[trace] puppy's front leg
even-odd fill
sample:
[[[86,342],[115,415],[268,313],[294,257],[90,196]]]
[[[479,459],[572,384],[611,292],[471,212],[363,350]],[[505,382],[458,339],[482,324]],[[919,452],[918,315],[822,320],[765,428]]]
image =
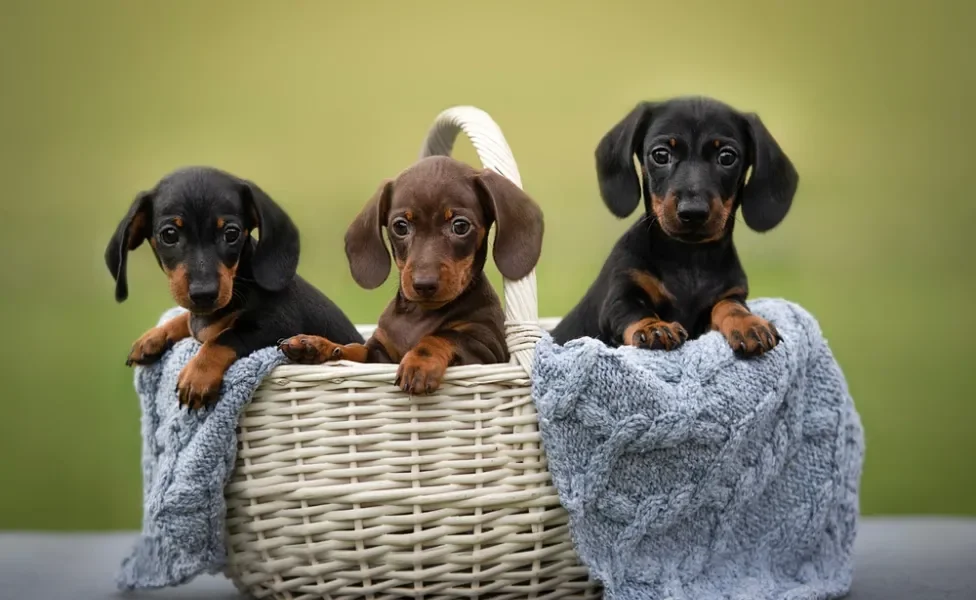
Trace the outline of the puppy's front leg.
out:
[[[370,338],[366,344],[353,343],[342,345],[337,344],[321,336],[305,335],[299,335],[279,341],[278,347],[291,361],[301,364],[321,364],[326,362],[344,360],[361,363],[374,362],[389,362],[389,361],[370,359],[376,353],[372,350],[376,344],[375,338]]]
[[[737,355],[744,357],[759,356],[772,349],[782,340],[774,325],[768,321],[750,312],[745,303],[746,291],[742,288],[733,288],[721,297],[711,310],[711,329],[721,332]]]
[[[175,343],[190,336],[189,320],[190,314],[185,312],[148,331],[134,343],[126,360],[126,365],[130,367],[134,364],[143,365],[151,364],[159,360],[166,351]]]
[[[229,340],[225,339],[221,341],[222,334],[211,340],[204,342],[197,353],[180,372],[177,387],[180,405],[195,409],[199,409],[216,401],[218,397],[226,370],[236,361],[240,354],[235,348],[228,344]]]
[[[405,354],[400,362],[395,383],[404,391],[410,394],[431,393],[439,387],[447,368],[457,362],[458,352],[458,346],[454,332],[443,332],[422,337],[414,347]]]
[[[688,339],[688,333],[679,322],[667,322],[659,317],[660,311],[672,298],[661,282],[649,274],[635,271],[621,272],[615,276],[600,312],[600,327],[602,340],[616,346],[627,345],[642,348],[671,350],[677,348]]]

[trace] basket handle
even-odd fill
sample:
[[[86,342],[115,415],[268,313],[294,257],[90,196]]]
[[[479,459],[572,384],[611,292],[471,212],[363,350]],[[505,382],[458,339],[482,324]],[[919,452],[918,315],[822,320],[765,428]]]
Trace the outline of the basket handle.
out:
[[[463,131],[471,141],[483,166],[497,172],[511,181],[521,189],[522,183],[513,154],[499,126],[484,110],[471,106],[456,106],[443,111],[438,115],[429,131],[420,153],[421,158],[437,155],[450,156],[458,133]],[[530,373],[535,344],[541,335],[538,319],[538,304],[535,268],[527,275],[516,282],[503,277],[507,338],[513,357],[526,371]]]

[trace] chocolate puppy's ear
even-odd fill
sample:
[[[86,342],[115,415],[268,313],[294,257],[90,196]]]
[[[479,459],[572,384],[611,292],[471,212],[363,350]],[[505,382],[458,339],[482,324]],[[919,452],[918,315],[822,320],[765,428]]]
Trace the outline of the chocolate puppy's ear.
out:
[[[544,232],[544,218],[540,207],[520,188],[507,178],[489,169],[484,169],[474,177],[473,182],[481,200],[483,210],[496,222],[496,232],[493,249],[493,256],[500,273],[510,281],[516,281],[528,275],[535,267],[540,257]]]
[[[631,214],[639,204],[641,196],[640,181],[634,163],[634,156],[640,152],[644,136],[651,122],[656,103],[642,102],[602,137],[595,152],[597,176],[602,199],[610,211],[620,219]]]
[[[383,181],[374,194],[348,228],[345,237],[345,250],[351,273],[355,281],[364,289],[374,289],[386,281],[391,269],[391,256],[382,236],[382,228],[387,220],[393,192],[393,180],[388,179]]]
[[[765,232],[776,226],[784,219],[790,208],[798,185],[799,175],[790,160],[756,114],[749,113],[744,117],[748,125],[750,136],[750,157],[752,172],[749,180],[744,187],[740,200],[744,219],[749,227],[758,232]]]
[[[152,236],[152,203],[155,194],[155,190],[140,192],[133,201],[128,211],[119,224],[106,249],[105,256],[105,262],[116,283],[115,296],[117,302],[122,302],[128,298],[127,275],[127,260],[128,252],[137,248],[145,240]]]
[[[300,232],[285,211],[254,183],[246,180],[241,180],[240,194],[245,207],[251,212],[251,216],[256,222],[252,225],[259,230],[259,236],[251,262],[254,278],[258,285],[267,291],[280,291],[290,283],[296,274],[300,253]]]

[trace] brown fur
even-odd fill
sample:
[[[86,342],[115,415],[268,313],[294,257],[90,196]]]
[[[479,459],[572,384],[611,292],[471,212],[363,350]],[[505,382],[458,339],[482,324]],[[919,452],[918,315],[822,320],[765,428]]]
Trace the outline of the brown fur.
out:
[[[293,361],[308,364],[318,364],[330,361],[346,360],[354,362],[366,362],[368,348],[363,344],[356,344],[338,345],[325,338],[317,336],[295,336],[279,343],[279,348]]]
[[[706,222],[705,227],[711,230],[711,234],[702,241],[705,242],[712,242],[721,239],[725,234],[726,223],[733,212],[735,198],[734,196],[727,199],[717,198],[712,200],[709,220]]]
[[[438,308],[457,297],[470,284],[473,271],[474,256],[468,256],[458,260],[443,262],[439,267],[439,276],[441,292],[434,298],[430,300],[425,300],[409,285],[403,287],[403,292],[407,299],[429,308]],[[403,268],[402,272],[403,280],[413,282],[413,272],[412,265],[408,262]]]
[[[127,245],[129,250],[135,250],[148,236],[146,232],[149,226],[148,219],[145,213],[139,212],[133,218],[129,228],[128,243]]]
[[[189,283],[185,266],[181,264],[177,266],[172,270],[164,269],[169,283],[170,294],[181,307],[189,309],[192,305],[189,296]]]
[[[631,278],[648,296],[656,307],[666,303],[674,304],[675,300],[674,295],[670,293],[660,280],[647,272],[631,268],[630,272]]]
[[[236,311],[212,320],[207,320],[206,324],[196,327],[191,322],[191,333],[196,340],[203,343],[216,339],[222,332],[231,328],[237,320],[242,311]]]
[[[217,401],[224,374],[237,358],[237,354],[232,348],[218,344],[213,341],[208,341],[202,345],[199,351],[187,364],[181,371],[178,380],[178,387],[180,404],[195,409],[201,408]]]
[[[189,296],[189,285],[186,267],[181,264],[172,269],[163,269],[169,281],[169,287],[171,295],[180,306],[189,310],[194,308]],[[235,278],[238,265],[236,264],[230,267],[221,264],[218,266],[219,284],[218,298],[213,310],[216,311],[226,306],[232,298]]]
[[[145,365],[156,361],[169,348],[175,343],[190,336],[189,322],[190,318],[189,313],[185,313],[171,319],[159,326],[149,330],[134,343],[126,361],[127,367],[136,364]]]
[[[394,363],[399,363],[402,358],[402,353],[391,342],[385,331],[381,327],[377,327],[374,331],[372,337],[374,341],[379,347]]]
[[[236,275],[238,264],[234,263],[230,268],[223,264],[218,265],[219,283],[219,287],[218,298],[215,307],[215,311],[223,308],[230,302],[233,293],[234,281]]]
[[[721,332],[736,353],[747,356],[755,356],[763,354],[776,346],[780,339],[778,332],[772,323],[750,312],[744,303],[745,288],[733,288],[724,294],[722,299],[717,302],[711,312],[712,329]]]
[[[390,273],[390,253],[385,246],[382,229],[386,228],[400,280],[398,293],[379,319],[374,334],[359,351],[364,362],[400,363],[397,382],[407,393],[429,393],[437,389],[448,365],[505,362],[509,360],[501,302],[482,273],[488,252],[487,233],[492,224],[497,226],[493,255],[502,275],[509,279],[520,279],[532,271],[540,255],[543,230],[542,214],[536,204],[513,183],[490,170],[479,171],[446,156],[423,159],[394,179],[384,181],[346,233],[346,250],[353,276],[364,288],[378,287]],[[307,341],[311,336],[296,336],[279,344],[288,357],[297,362],[320,362],[342,358],[353,360],[347,353],[333,354],[335,345],[327,340]],[[436,282],[435,289],[424,294],[414,286],[419,279]],[[458,235],[454,228],[457,219],[467,220],[467,232]],[[406,233],[396,233],[398,219],[407,220]]]
[[[678,219],[676,213],[676,208],[677,202],[673,194],[669,191],[664,198],[652,193],[652,210],[659,224],[664,228],[677,228]]]
[[[728,219],[732,214],[734,206],[734,198],[722,199],[718,197],[711,199],[708,218],[701,228],[704,235],[702,242],[707,242],[719,240],[726,234],[726,226]],[[683,229],[677,214],[677,197],[669,190],[663,198],[651,193],[652,200],[651,208],[660,226],[666,233],[671,234]]]
[[[401,386],[410,389],[430,393],[438,388],[447,368],[451,365],[455,357],[456,347],[455,343],[437,336],[424,336],[415,347],[406,354],[400,362],[397,374],[397,380]]]

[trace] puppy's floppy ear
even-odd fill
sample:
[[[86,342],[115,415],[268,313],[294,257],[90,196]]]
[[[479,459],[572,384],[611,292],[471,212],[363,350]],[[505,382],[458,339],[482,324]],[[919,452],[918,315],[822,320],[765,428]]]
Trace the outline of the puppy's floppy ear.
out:
[[[645,133],[652,120],[652,114],[657,103],[641,102],[622,120],[603,136],[595,151],[596,167],[601,197],[611,212],[620,219],[632,213],[639,203],[641,195],[640,181],[633,162],[635,154],[639,154]]]
[[[116,282],[115,297],[118,303],[127,299],[128,294],[127,279],[127,260],[128,252],[137,248],[146,239],[152,237],[152,204],[155,191],[143,191],[137,195],[124,218],[120,222],[106,249],[105,256],[106,264]]]
[[[740,198],[744,220],[749,227],[758,232],[764,232],[770,230],[781,222],[789,210],[798,185],[799,176],[791,161],[783,151],[756,114],[745,115],[751,139],[750,157],[752,172]]]
[[[355,281],[364,289],[374,289],[386,281],[391,269],[391,261],[389,252],[383,238],[382,229],[388,217],[393,191],[393,180],[387,178],[381,185],[348,228],[345,237],[345,249],[351,273]]]
[[[250,216],[255,222],[251,224],[259,230],[259,236],[251,262],[251,266],[255,281],[261,287],[269,291],[279,291],[285,288],[296,274],[300,253],[300,232],[285,211],[254,183],[246,180],[240,180],[240,194],[246,210],[250,211]]]
[[[539,206],[521,189],[510,180],[490,169],[484,169],[475,176],[473,182],[482,202],[483,209],[496,222],[496,232],[493,250],[494,260],[501,274],[510,281],[516,281],[528,275],[536,265],[541,254],[544,226],[543,214]]]

